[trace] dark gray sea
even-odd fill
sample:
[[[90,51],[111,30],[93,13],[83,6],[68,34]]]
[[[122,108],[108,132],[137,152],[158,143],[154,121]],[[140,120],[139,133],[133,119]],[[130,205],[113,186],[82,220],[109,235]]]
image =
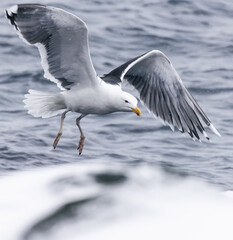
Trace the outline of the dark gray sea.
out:
[[[154,119],[143,106],[139,105],[142,111],[141,118],[131,113],[116,113],[104,116],[86,116],[81,123],[86,139],[83,153],[80,157],[76,149],[79,138],[79,132],[74,120],[79,115],[68,113],[64,123],[64,133],[55,151],[52,144],[59,128],[60,116],[47,119],[35,118],[27,114],[22,100],[29,89],[51,92],[59,91],[55,84],[44,78],[37,49],[26,45],[17,35],[4,16],[4,10],[17,3],[28,3],[28,1],[1,0],[0,5],[0,178],[0,240],[58,240],[62,239],[77,240],[120,240],[158,239],[162,240],[175,239],[184,240],[216,239],[232,240],[233,204],[233,37],[233,1],[213,0],[126,0],[122,1],[110,0],[72,0],[30,1],[59,7],[71,12],[85,21],[88,25],[91,56],[98,75],[106,73],[125,62],[152,49],[159,49],[168,56],[188,89],[220,132],[222,137],[215,136],[208,128],[207,132],[212,140],[211,144],[203,138],[201,143],[181,134],[177,131],[173,132],[158,119]]]

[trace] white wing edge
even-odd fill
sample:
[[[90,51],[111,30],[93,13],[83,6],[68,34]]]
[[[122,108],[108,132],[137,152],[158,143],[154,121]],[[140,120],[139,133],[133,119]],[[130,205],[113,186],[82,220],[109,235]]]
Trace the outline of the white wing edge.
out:
[[[122,73],[120,77],[121,81],[123,81],[123,79],[128,70],[134,66],[136,64],[147,57],[149,55],[153,53],[155,53],[160,54],[166,58],[170,65],[170,61],[169,60],[164,53],[158,50],[152,50],[150,51],[144,55],[138,58],[134,61],[128,65]]]
[[[27,41],[23,36],[21,33],[19,28],[15,26],[17,26],[18,25],[14,26],[18,36],[19,36],[20,39],[28,45],[32,46],[36,46],[38,49],[40,54],[41,60],[41,64],[44,71],[44,78],[48,79],[53,82],[57,84],[57,85],[61,90],[65,90],[66,89],[62,87],[60,82],[51,74],[50,75],[49,69],[48,58],[45,47],[40,43],[32,44]],[[17,14],[18,9],[18,5],[15,5],[6,10],[8,15],[12,16],[14,14],[12,13]],[[9,23],[11,24],[10,20]]]
[[[218,131],[214,126],[212,123],[211,123],[209,127],[214,133],[220,137],[221,137],[221,135]]]
[[[62,87],[60,82],[49,72],[49,69],[48,58],[46,50],[43,44],[39,43],[37,43],[34,45],[38,48],[41,58],[41,64],[44,71],[44,78],[46,78],[53,82],[57,84],[57,85],[61,90],[65,90],[66,89]]]

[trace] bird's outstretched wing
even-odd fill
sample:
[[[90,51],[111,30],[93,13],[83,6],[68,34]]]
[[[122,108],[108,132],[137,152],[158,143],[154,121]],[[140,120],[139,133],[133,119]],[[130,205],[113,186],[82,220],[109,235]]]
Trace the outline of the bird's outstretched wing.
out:
[[[156,117],[160,117],[165,122],[174,130],[175,125],[181,133],[187,131],[192,138],[200,139],[197,129],[209,140],[209,139],[199,118],[200,117],[206,125],[210,127],[215,134],[220,135],[198,104],[185,87],[176,71],[167,57],[160,51],[156,50],[152,50],[125,63],[102,77],[105,82],[112,84],[120,84],[125,80],[135,88],[139,93],[140,99],[150,112],[152,112]]]
[[[6,10],[6,16],[15,27],[21,38],[30,44],[38,47],[42,60],[42,64],[45,74],[44,76],[57,84],[62,89],[70,89],[70,87],[76,84],[90,84],[95,78],[96,74],[90,57],[86,24],[80,19],[74,15],[67,12],[61,9],[37,4],[18,4]]]

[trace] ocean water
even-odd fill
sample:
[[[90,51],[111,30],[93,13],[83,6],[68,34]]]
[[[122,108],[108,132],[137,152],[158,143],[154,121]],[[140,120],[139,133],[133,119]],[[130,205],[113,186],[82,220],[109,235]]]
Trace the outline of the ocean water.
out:
[[[60,120],[59,116],[48,119],[34,118],[26,112],[22,100],[29,89],[55,92],[60,90],[52,83],[44,78],[37,49],[27,45],[18,38],[16,33],[4,17],[4,10],[17,2],[2,0],[0,4],[0,70],[0,239],[8,240],[61,239],[173,239],[233,239],[231,228],[233,212],[233,127],[233,99],[233,65],[232,61],[233,49],[232,13],[233,9],[233,1],[201,0],[194,1],[164,0],[145,0],[105,1],[101,0],[35,1],[30,2],[45,4],[60,7],[75,14],[88,24],[91,55],[96,71],[100,76],[132,58],[152,49],[159,49],[168,56],[188,89],[223,137],[216,136],[206,129],[213,142],[208,142],[203,138],[201,143],[181,134],[177,131],[173,132],[158,119],[154,119],[143,106],[139,105],[143,115],[140,118],[130,113],[116,113],[104,116],[87,116],[80,122],[86,137],[83,153],[80,157],[76,149],[79,138],[79,132],[75,122],[78,114],[68,113],[64,123],[64,131],[56,151],[51,146],[59,128]],[[29,1],[21,0],[21,4]]]

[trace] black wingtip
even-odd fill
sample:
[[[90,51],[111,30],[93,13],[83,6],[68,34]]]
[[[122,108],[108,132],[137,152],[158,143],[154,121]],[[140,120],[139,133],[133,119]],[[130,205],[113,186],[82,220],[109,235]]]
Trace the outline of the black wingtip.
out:
[[[9,20],[11,24],[12,25],[17,29],[15,30],[19,30],[17,25],[16,22],[17,12],[15,12],[11,11],[11,7],[10,9],[6,9],[5,11],[7,19],[9,19]]]

